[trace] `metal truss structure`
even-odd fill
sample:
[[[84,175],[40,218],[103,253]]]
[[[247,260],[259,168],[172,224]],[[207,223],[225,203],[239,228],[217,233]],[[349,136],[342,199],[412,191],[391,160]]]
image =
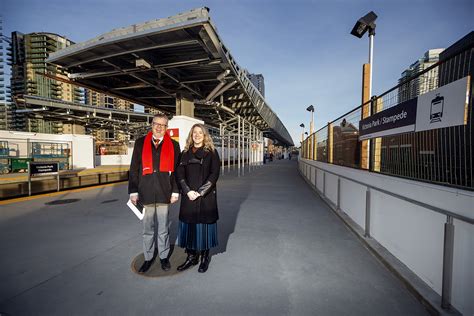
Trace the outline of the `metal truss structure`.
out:
[[[37,117],[55,119],[62,119],[63,121],[82,125],[88,129],[106,129],[123,132],[129,135],[134,139],[144,134],[148,129],[153,118],[153,114],[142,113],[115,109],[111,109],[58,100],[36,96],[24,95],[22,102],[17,102],[17,106],[16,113],[24,113],[32,117]],[[24,108],[21,108],[20,104],[25,104]]]
[[[194,105],[194,115],[209,125],[216,126],[239,116],[254,126],[266,136],[285,146],[292,146],[294,142],[283,124],[248,78],[248,72],[239,66],[220,38],[210,18],[208,8],[200,8],[171,17],[147,22],[117,29],[87,41],[73,45],[51,54],[46,61],[66,68],[72,81],[82,86],[143,105],[156,108],[168,113],[176,113],[176,100],[182,98],[192,99]]]

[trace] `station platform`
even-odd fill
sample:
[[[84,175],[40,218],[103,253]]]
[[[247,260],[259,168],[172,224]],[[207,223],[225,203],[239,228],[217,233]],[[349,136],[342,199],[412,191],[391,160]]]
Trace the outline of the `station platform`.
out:
[[[392,273],[375,258],[299,175],[296,161],[280,160],[258,167],[238,178],[235,171],[222,175],[218,182],[218,201],[220,218],[218,222],[219,246],[213,250],[209,270],[202,274],[197,272],[197,266],[185,272],[147,278],[132,271],[132,262],[142,251],[141,223],[125,205],[128,198],[126,183],[121,183],[13,200],[0,201],[0,249],[2,256],[0,263],[0,314],[13,315],[96,315],[190,315],[428,315],[427,311]],[[170,210],[172,245],[176,239],[179,204],[174,204]]]

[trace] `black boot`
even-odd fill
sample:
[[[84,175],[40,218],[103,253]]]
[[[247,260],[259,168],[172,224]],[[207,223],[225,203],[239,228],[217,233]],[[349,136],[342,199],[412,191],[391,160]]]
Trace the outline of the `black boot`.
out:
[[[187,256],[186,260],[184,263],[177,267],[177,271],[183,271],[193,266],[198,264],[199,256],[197,255],[195,250],[187,249],[186,248]]]
[[[148,271],[152,265],[153,261],[154,260],[147,260],[149,261],[144,261],[144,262],[140,268],[138,272],[141,274],[142,274]]]
[[[207,271],[208,270],[209,262],[210,264],[209,250],[204,250],[206,251],[202,251],[201,256],[201,261],[199,267],[198,272],[203,273]]]

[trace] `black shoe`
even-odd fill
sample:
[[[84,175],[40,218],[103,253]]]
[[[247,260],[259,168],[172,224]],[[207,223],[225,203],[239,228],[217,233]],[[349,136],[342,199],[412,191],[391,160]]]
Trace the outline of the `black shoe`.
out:
[[[201,257],[201,262],[199,266],[198,272],[201,273],[205,273],[208,269],[210,261],[209,252],[209,250],[206,250],[202,252]]]
[[[161,265],[162,270],[166,271],[170,270],[171,266],[171,265],[168,258],[164,258],[166,259],[160,259]]]
[[[152,260],[147,260],[149,261],[144,261],[143,265],[141,267],[138,272],[140,273],[144,273],[149,270],[149,269],[151,266],[153,262]]]
[[[179,266],[177,268],[178,271],[183,271],[193,266],[198,264],[198,259],[199,259],[198,255],[194,252],[188,252],[188,255],[185,262]]]

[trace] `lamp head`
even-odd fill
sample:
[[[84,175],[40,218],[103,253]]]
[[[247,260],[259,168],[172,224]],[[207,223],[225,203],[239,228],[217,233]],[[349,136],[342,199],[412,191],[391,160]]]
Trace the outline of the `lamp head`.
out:
[[[314,112],[314,106],[312,105],[310,105],[306,110],[310,112]]]
[[[369,13],[359,19],[354,26],[351,32],[351,34],[359,38],[360,38],[369,30],[372,32],[376,31],[375,30],[376,25],[375,24],[375,20],[377,19],[377,15],[372,11],[369,12]]]
[[[300,124],[300,127],[304,128],[306,126],[303,124],[304,123]]]

